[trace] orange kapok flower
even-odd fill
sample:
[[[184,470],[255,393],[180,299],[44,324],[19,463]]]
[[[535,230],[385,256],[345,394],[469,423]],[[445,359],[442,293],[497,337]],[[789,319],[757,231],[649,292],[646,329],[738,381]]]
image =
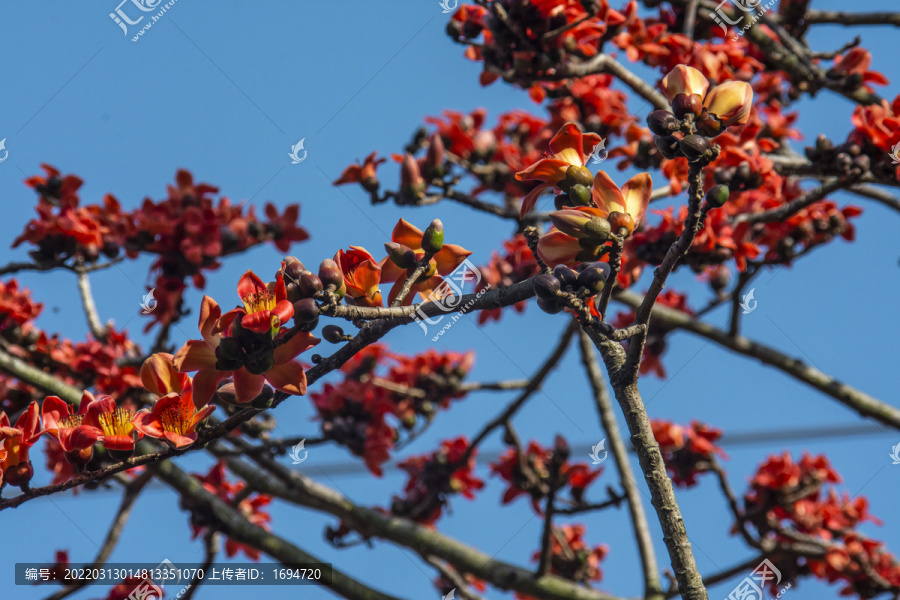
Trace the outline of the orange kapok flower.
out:
[[[555,136],[550,141],[550,155],[538,161],[526,169],[515,174],[518,181],[536,180],[543,182],[525,196],[520,213],[523,218],[534,206],[538,196],[548,189],[558,184],[567,178],[567,172],[570,167],[584,167],[594,147],[602,141],[599,135],[592,133],[584,134],[576,124],[569,122],[562,126]]]
[[[246,365],[228,368],[220,362],[217,352],[224,340],[228,340],[228,347],[240,346],[241,340],[230,336],[240,322],[235,319],[247,309],[237,309],[223,315],[219,306],[211,297],[203,296],[198,324],[203,340],[189,340],[175,355],[173,361],[175,369],[182,373],[197,371],[193,379],[193,398],[197,408],[205,406],[215,393],[217,384],[225,378],[232,377],[235,385],[238,403],[250,402],[262,392],[265,381],[278,390],[290,394],[303,395],[306,391],[306,376],[303,367],[294,357],[321,341],[307,332],[276,333],[272,339],[271,362],[265,370],[260,372],[251,372]],[[269,318],[281,318],[274,315]]]
[[[134,427],[143,434],[158,439],[163,439],[175,447],[180,448],[193,444],[197,437],[196,427],[215,410],[215,406],[208,405],[199,410],[195,407],[190,384],[180,393],[173,392],[159,399],[150,411],[141,411],[134,415],[133,422]]]
[[[4,480],[11,485],[18,486],[27,485],[34,473],[29,457],[29,450],[43,432],[40,428],[40,422],[37,403],[33,401],[17,420],[15,426],[11,428],[9,419],[5,412],[0,412],[0,485]]]
[[[235,316],[240,316],[240,323],[243,328],[259,333],[270,332],[277,332],[282,324],[287,323],[293,316],[293,305],[287,298],[287,294],[282,271],[277,274],[273,290],[254,273],[249,270],[240,278],[237,289],[238,294],[243,304],[243,309],[234,309]]]
[[[334,259],[343,274],[346,287],[346,293],[345,297],[355,305],[374,307],[383,305],[382,296],[378,287],[380,282],[382,269],[372,255],[363,248],[358,246],[351,246],[349,251],[340,250],[335,254]]]
[[[356,164],[351,165],[345,168],[341,175],[333,184],[334,186],[350,183],[360,183],[367,191],[375,191],[378,187],[378,181],[376,171],[378,166],[387,160],[383,158],[377,159],[377,152],[373,152],[365,158],[362,165]]]
[[[448,275],[454,271],[472,252],[453,244],[443,244],[440,250],[430,259],[434,269],[434,275],[422,282],[415,284],[412,289],[420,294],[423,299],[431,299],[432,294],[444,281],[441,276]],[[423,231],[400,218],[392,233],[391,241],[412,249],[416,255],[417,260],[421,260],[425,253],[422,244]],[[389,303],[393,302],[399,293],[407,276],[408,271],[394,264],[389,257],[385,257],[379,264],[381,268],[381,282],[396,282],[389,294]],[[410,305],[414,294],[410,293],[404,300],[404,305]]]
[[[649,173],[642,173],[633,177],[620,189],[605,172],[601,171],[594,177],[592,195],[596,207],[573,207],[551,213],[551,219],[556,228],[542,236],[538,244],[538,254],[549,265],[565,264],[571,266],[584,260],[595,260],[589,248],[584,248],[583,243],[593,240],[598,247],[604,241],[596,238],[593,228],[598,221],[605,220],[609,221],[611,233],[628,237],[641,222],[645,214],[652,190],[652,182]]]

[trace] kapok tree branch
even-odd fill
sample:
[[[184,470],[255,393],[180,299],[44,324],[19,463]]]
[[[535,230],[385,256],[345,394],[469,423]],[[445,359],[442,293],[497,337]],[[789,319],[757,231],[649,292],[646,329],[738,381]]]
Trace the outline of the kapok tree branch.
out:
[[[579,331],[579,338],[582,361],[592,389],[597,410],[609,444],[609,450],[612,454],[628,506],[642,564],[644,579],[644,600],[659,600],[662,596],[662,589],[659,579],[657,562],[650,532],[639,491],[636,484],[626,448],[619,433],[618,427],[602,373],[597,363],[597,359],[592,342],[584,331]]]
[[[734,337],[716,327],[695,319],[683,312],[665,306],[655,305],[653,309],[654,319],[667,328],[680,328],[706,338],[740,354],[758,359],[763,363],[775,367],[798,380],[823,392],[865,417],[868,417],[900,430],[900,410],[836,379],[796,358],[791,357],[773,348],[740,336]],[[633,307],[642,304],[641,296],[632,292],[622,291],[617,293],[615,299]]]
[[[892,12],[854,13],[849,12],[817,10],[808,10],[803,18],[804,22],[809,25],[818,24],[833,24],[845,26],[872,25],[888,25],[900,27],[900,13]]]
[[[77,278],[77,285],[82,304],[90,330],[95,339],[101,342],[105,341],[106,337],[106,329],[101,323],[91,289],[89,277],[86,271],[80,268],[76,268]]]
[[[286,540],[251,523],[235,509],[205,489],[199,481],[177,467],[170,461],[154,464],[150,469],[157,477],[171,486],[182,496],[203,507],[208,517],[215,522],[215,529],[234,540],[256,548],[283,564],[323,562],[316,557],[295,546]],[[331,590],[351,600],[399,600],[395,597],[369,587],[350,577],[337,569],[332,569],[332,581]]]
[[[510,590],[545,600],[617,600],[612,596],[599,592],[554,575],[535,578],[533,572],[502,562],[456,540],[406,519],[392,516],[358,505],[336,491],[318,483],[295,471],[290,470],[267,457],[261,456],[252,458],[263,470],[235,457],[228,458],[227,463],[230,470],[263,493],[283,499],[291,503],[331,514],[365,537],[378,537],[411,549],[423,556],[434,556],[447,562],[461,572],[468,573],[503,590]],[[214,454],[220,449],[214,445],[210,447]]]

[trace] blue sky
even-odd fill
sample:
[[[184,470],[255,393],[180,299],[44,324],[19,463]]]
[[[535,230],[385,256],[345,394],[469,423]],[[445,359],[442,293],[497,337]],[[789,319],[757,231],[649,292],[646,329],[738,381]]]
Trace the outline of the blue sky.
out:
[[[377,149],[383,155],[400,150],[428,114],[486,107],[490,124],[500,112],[520,108],[544,115],[523,93],[501,84],[480,88],[478,70],[443,33],[447,18],[436,2],[384,3],[225,3],[209,4],[180,0],[134,44],[108,17],[116,3],[7,3],[0,7],[0,36],[9,57],[0,64],[0,138],[5,137],[10,158],[0,165],[1,238],[11,241],[33,215],[34,195],[21,184],[44,161],[84,178],[82,202],[97,202],[109,191],[130,209],[146,197],[161,199],[177,168],[186,168],[236,202],[301,204],[301,223],[313,236],[291,252],[312,264],[353,243],[378,253],[400,216],[422,227],[440,216],[449,240],[473,251],[472,261],[482,264],[512,231],[509,223],[450,204],[414,209],[370,204],[360,188],[330,186],[344,166]],[[761,275],[756,284],[757,310],[743,320],[744,335],[763,341],[885,401],[897,404],[896,341],[900,326],[892,311],[900,289],[896,244],[897,215],[870,201],[837,195],[864,207],[855,244],[836,241],[792,267]],[[829,398],[751,360],[682,333],[672,336],[664,359],[669,379],[644,378],[640,385],[650,416],[686,423],[695,418],[732,433],[860,423],[855,415]],[[49,562],[55,549],[68,549],[74,562],[91,560],[119,501],[117,492],[64,494],[0,514],[6,541],[0,545],[0,590],[25,599],[44,597],[40,590],[11,586],[14,561]],[[728,477],[739,491],[764,457],[780,451],[826,453],[845,480],[840,489],[867,496],[884,526],[862,528],[900,553],[900,520],[895,511],[900,469],[887,458],[900,433],[886,433],[797,443],[770,442],[729,448]],[[521,378],[536,371],[565,325],[561,317],[542,314],[531,304],[523,317],[507,313],[501,323],[477,327],[473,318],[462,319],[435,344],[416,327],[393,331],[386,340],[395,352],[475,349],[478,359],[471,380]],[[439,598],[430,582],[435,574],[409,551],[376,541],[373,549],[334,550],[322,539],[323,528],[335,519],[281,504],[272,510],[274,531],[373,586],[403,598]],[[438,528],[504,561],[526,565],[538,544],[541,524],[523,499],[500,511],[501,485],[482,464],[478,473],[489,482],[475,503],[456,498]],[[515,422],[521,436],[548,444],[558,432],[575,444],[593,444],[603,438],[574,346]],[[154,485],[141,498],[111,562],[199,562],[201,545],[189,542],[187,518],[168,489]],[[701,572],[709,575],[754,554],[728,533],[731,523],[714,481],[706,476],[699,487],[677,493]],[[589,542],[609,545],[601,589],[624,597],[640,594],[639,565],[625,509],[583,518]],[[142,259],[96,275],[93,282],[99,313],[143,342],[138,308],[150,260]],[[71,273],[23,274],[19,278],[46,307],[39,326],[81,340],[87,332]],[[378,481],[370,476],[324,477],[318,466],[353,460],[343,449],[314,447],[301,470],[362,504],[386,506],[406,480],[394,470]],[[481,393],[456,403],[404,455],[430,452],[441,438],[472,433],[508,403],[511,393]],[[833,49],[858,34],[875,54],[873,68],[900,81],[900,67],[887,49],[897,39],[892,29],[820,27],[809,36],[814,49]],[[824,92],[815,102],[801,102],[799,123],[809,142],[820,132],[841,141],[850,129],[850,102]],[[236,300],[234,286],[242,271],[274,272],[281,254],[267,245],[231,260],[208,278],[207,293],[227,304]],[[317,436],[310,402],[300,397],[279,407],[277,415],[284,434]],[[677,272],[670,287],[688,292],[692,306],[703,306],[708,292],[689,272]],[[788,593],[795,599],[833,597],[837,590],[805,580]],[[240,598],[251,588],[208,587],[198,598]],[[200,453],[177,459],[183,469],[204,473],[212,462]],[[309,155],[304,162],[291,166],[287,152],[302,137]],[[659,562],[666,564],[665,550],[646,494]],[[325,590],[308,587],[288,595],[314,599],[333,597]],[[192,318],[175,330],[177,342],[196,335]],[[24,250],[0,249],[0,263],[26,258]],[[396,185],[397,169],[389,163],[380,170],[386,186]],[[593,492],[617,483],[610,464]],[[819,9],[851,10],[846,4],[831,0],[815,3]],[[865,10],[896,8],[890,0],[871,0]],[[732,586],[725,584],[712,589],[711,597],[726,597]],[[95,587],[75,597],[103,597],[106,588]],[[726,323],[725,309],[708,316],[716,324]],[[483,445],[488,451],[501,448],[496,434]],[[285,588],[255,588],[278,598]],[[188,302],[198,305],[200,294],[191,290]],[[882,95],[893,99],[897,89],[893,84]]]

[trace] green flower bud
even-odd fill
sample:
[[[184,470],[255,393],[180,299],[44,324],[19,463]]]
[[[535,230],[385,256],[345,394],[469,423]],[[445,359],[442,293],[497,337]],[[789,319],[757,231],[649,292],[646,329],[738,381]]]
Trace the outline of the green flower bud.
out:
[[[444,231],[442,223],[439,219],[434,219],[425,231],[422,238],[422,247],[426,254],[433,255],[442,249],[444,242]]]

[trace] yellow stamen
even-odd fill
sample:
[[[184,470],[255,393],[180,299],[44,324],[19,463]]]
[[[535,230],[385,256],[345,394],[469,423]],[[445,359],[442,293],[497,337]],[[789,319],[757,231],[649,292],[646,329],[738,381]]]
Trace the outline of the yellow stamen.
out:
[[[263,289],[257,288],[256,292],[247,295],[242,298],[243,305],[247,314],[251,314],[268,310],[273,310],[276,305],[276,299],[274,294],[267,289]]]
[[[110,412],[104,412],[99,415],[99,421],[104,435],[109,436],[117,435],[130,436],[134,428],[132,422],[134,411],[123,408],[119,408]]]
[[[58,424],[60,429],[65,429],[79,427],[82,423],[82,415],[74,414],[66,417],[59,421]]]
[[[181,434],[189,433],[191,431],[193,412],[189,407],[185,411],[185,407],[177,405],[171,405],[160,414],[160,422],[164,430],[169,432]]]

